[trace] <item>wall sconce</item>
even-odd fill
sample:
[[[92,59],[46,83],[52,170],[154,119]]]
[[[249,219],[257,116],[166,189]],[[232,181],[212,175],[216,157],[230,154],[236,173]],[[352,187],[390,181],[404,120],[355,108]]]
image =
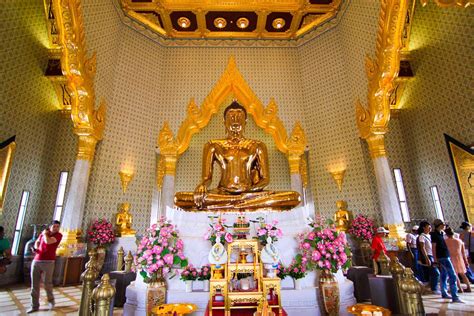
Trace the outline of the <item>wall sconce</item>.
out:
[[[338,187],[340,193],[342,190],[343,179],[345,174],[345,169],[342,170],[332,171],[330,171],[330,172]]]
[[[129,184],[133,178],[134,175],[132,171],[128,171],[122,170],[119,173],[120,178],[121,182],[122,188],[123,193],[125,193]]]

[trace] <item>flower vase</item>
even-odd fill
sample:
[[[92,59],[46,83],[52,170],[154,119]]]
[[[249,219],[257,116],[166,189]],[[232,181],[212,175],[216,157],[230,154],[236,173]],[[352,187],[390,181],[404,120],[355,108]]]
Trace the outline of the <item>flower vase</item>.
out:
[[[363,265],[368,266],[370,265],[371,249],[371,244],[366,240],[361,240],[359,244],[360,250],[361,251],[362,263]]]
[[[210,281],[208,280],[203,280],[203,289],[205,292],[209,292],[210,290]]]
[[[152,315],[152,309],[160,305],[165,304],[166,300],[166,293],[167,291],[166,286],[166,282],[163,277],[159,277],[157,281],[153,281],[147,284],[147,296],[146,305],[147,315]]]
[[[185,292],[188,293],[192,292],[192,282],[194,281],[190,280],[186,280],[185,283]]]
[[[293,278],[294,284],[294,289],[296,290],[300,290],[302,289],[301,284],[301,279],[297,279]]]
[[[338,283],[334,276],[330,271],[326,270],[322,270],[319,279],[319,291],[320,299],[324,308],[325,314],[331,316],[339,314],[339,298],[340,296]]]
[[[101,271],[105,261],[106,255],[106,247],[102,245],[98,245],[95,249],[96,249],[97,255],[97,271],[99,272]]]

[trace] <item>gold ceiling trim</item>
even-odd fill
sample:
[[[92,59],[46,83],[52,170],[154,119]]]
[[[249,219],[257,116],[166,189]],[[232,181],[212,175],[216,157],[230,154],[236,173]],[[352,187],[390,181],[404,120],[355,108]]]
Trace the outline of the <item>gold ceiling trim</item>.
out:
[[[408,0],[387,0],[381,2],[376,43],[376,56],[374,60],[368,56],[366,57],[365,64],[366,73],[368,78],[368,108],[364,108],[359,99],[356,103],[356,114],[357,124],[361,138],[368,139],[373,136],[384,135],[388,129],[388,123],[390,119],[390,98],[394,85],[394,81],[398,74],[400,63],[400,50],[402,46],[401,38],[408,6]]]
[[[205,99],[199,108],[192,98],[187,106],[187,116],[181,125],[175,138],[167,122],[165,122],[159,134],[158,141],[158,146],[160,153],[165,159],[166,174],[174,174],[175,170],[175,164],[178,157],[188,149],[193,135],[197,133],[207,125],[214,114],[218,112],[220,106],[229,96],[233,96],[247,111],[254,119],[257,125],[261,128],[268,134],[272,136],[278,150],[287,155],[292,173],[299,173],[300,158],[303,154],[307,143],[306,137],[304,131],[299,122],[296,123],[292,132],[289,137],[282,122],[277,115],[278,109],[276,102],[272,99],[267,107],[264,107],[262,103],[251,89],[237,68],[234,58],[230,57],[227,67],[220,79]]]
[[[470,0],[435,0],[433,1],[437,6],[445,8],[450,7],[457,7],[466,8],[472,5],[474,5],[474,1]],[[429,1],[430,0],[420,0],[422,6],[426,6]]]
[[[54,0],[53,4],[59,36],[59,42],[62,47],[61,66],[63,72],[67,79],[67,87],[71,97],[71,116],[74,126],[74,133],[79,136],[78,159],[85,159],[92,160],[96,143],[102,139],[105,126],[105,120],[106,104],[104,100],[101,100],[99,108],[95,111],[95,96],[94,79],[96,71],[96,57],[95,53],[88,59],[85,40],[84,24],[81,0]]]
[[[272,1],[268,0],[260,1],[232,1],[226,2],[215,0],[200,1],[192,0],[181,0],[177,1],[155,0],[148,2],[134,2],[130,0],[119,0],[120,6],[124,15],[146,27],[160,36],[169,39],[238,39],[266,39],[273,40],[278,39],[295,40],[303,36],[337,15],[341,7],[342,0],[334,0],[329,4],[310,4],[309,1],[291,0]],[[220,12],[254,12],[257,16],[257,24],[255,30],[246,32],[212,31],[207,28],[206,17],[207,12]],[[283,32],[270,32],[266,30],[266,19],[270,12],[280,12],[291,13],[292,19],[289,29]],[[197,26],[195,31],[184,30],[175,30],[169,13],[177,11],[185,11],[192,12],[196,17]],[[308,14],[322,14],[317,18],[305,25],[301,25],[301,20]],[[162,22],[152,21],[140,13],[147,13],[154,12],[160,16]]]

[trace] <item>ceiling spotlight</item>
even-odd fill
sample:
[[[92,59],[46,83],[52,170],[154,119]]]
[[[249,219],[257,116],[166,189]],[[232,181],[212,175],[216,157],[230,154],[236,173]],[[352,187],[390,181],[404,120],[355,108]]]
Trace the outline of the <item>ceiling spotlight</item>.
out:
[[[219,17],[214,20],[214,26],[220,29],[222,29],[226,27],[227,23],[227,22],[224,18],[220,17]]]
[[[178,25],[182,28],[185,29],[190,27],[191,23],[189,19],[185,17],[181,17],[176,21],[178,21]]]
[[[247,28],[249,24],[249,20],[247,18],[243,17],[237,20],[237,26],[242,29],[243,29]]]
[[[283,28],[285,24],[285,20],[281,18],[277,18],[273,20],[272,24],[273,28],[278,29],[279,29]]]

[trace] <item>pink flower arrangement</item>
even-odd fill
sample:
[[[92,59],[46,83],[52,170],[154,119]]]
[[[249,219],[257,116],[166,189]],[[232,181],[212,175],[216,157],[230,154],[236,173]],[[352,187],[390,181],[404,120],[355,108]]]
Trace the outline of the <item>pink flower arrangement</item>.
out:
[[[279,263],[276,269],[276,271],[277,277],[278,277],[283,280],[287,275],[287,271],[285,267],[284,267],[282,263]]]
[[[306,271],[306,267],[305,263],[300,259],[302,258],[297,257],[297,258],[293,260],[291,264],[288,267],[284,268],[284,273],[283,271],[284,276],[289,276],[294,279],[299,279],[304,278],[307,272]]]
[[[92,224],[87,234],[89,241],[96,245],[101,246],[113,243],[115,241],[115,237],[112,224],[104,218],[102,219],[96,219]]]
[[[180,275],[180,279],[184,281],[194,281],[198,279],[199,275],[199,273],[197,269],[192,265],[187,265],[181,273]]]
[[[356,238],[362,240],[372,240],[374,235],[375,225],[374,227],[374,222],[370,219],[363,215],[357,215],[353,221],[352,222],[351,227],[348,232],[349,233]]]
[[[158,222],[147,229],[145,235],[141,240],[134,259],[136,268],[140,273],[146,283],[152,282],[157,280],[161,277],[168,274],[173,266],[177,266],[184,267],[188,266],[188,261],[184,255],[183,251],[184,245],[183,241],[179,237],[178,232],[173,225],[168,222],[162,217]]]
[[[261,244],[261,245],[265,246],[267,243],[268,236],[269,237],[271,238],[273,243],[283,236],[281,229],[277,228],[278,221],[277,220],[273,220],[271,224],[268,224],[262,221],[261,221],[259,226],[260,226],[257,230],[257,236]]]
[[[225,242],[229,243],[233,242],[233,235],[228,232],[227,229],[228,228],[225,224],[226,219],[221,218],[217,222],[213,222],[208,225],[210,226],[205,234],[203,239],[211,241],[212,246],[216,243],[218,237],[224,245]]]
[[[209,264],[202,266],[199,272],[199,275],[198,280],[202,281],[207,280],[209,280],[211,277],[211,268]]]
[[[338,232],[331,220],[327,220],[325,224],[324,224],[322,219],[319,219],[311,224],[312,230],[308,232],[299,235],[299,250],[302,253],[296,256],[296,261],[299,262],[304,266],[309,269],[327,270],[335,273],[341,268],[345,269],[349,268],[350,264],[348,257],[350,253],[350,248],[348,247],[346,237],[344,232]]]

